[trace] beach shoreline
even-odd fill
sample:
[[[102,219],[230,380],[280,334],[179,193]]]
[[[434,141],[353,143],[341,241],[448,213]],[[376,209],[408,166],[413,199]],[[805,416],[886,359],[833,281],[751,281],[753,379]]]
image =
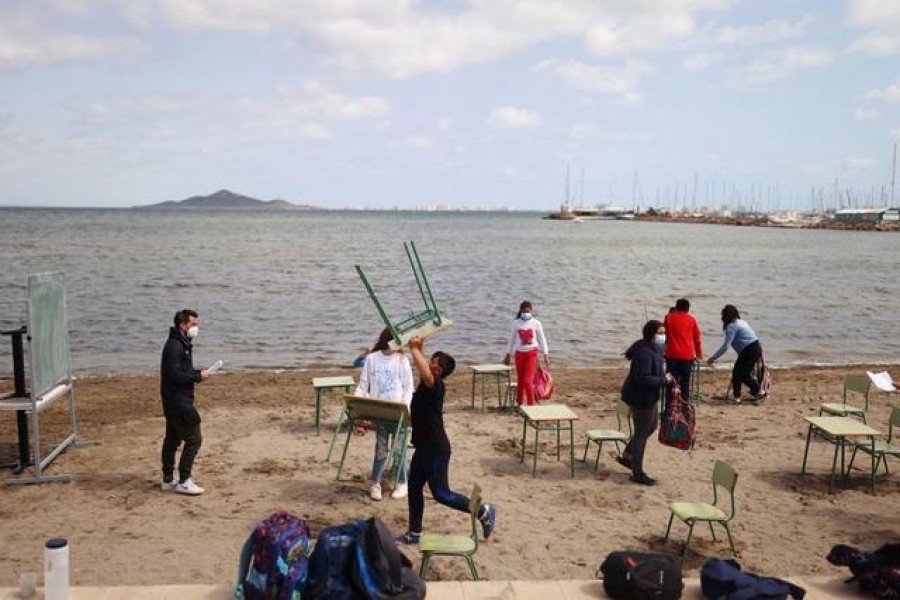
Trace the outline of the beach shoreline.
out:
[[[900,537],[896,508],[900,490],[899,468],[878,477],[877,495],[870,495],[864,461],[857,458],[851,478],[826,492],[833,447],[820,441],[811,444],[807,474],[800,475],[806,432],[804,417],[818,414],[820,403],[840,401],[844,373],[886,370],[898,379],[900,365],[777,368],[772,396],[760,406],[727,404],[723,398],[731,363],[700,372],[704,402],[699,406],[697,445],[689,454],[649,442],[646,469],[661,482],[653,488],[634,485],[605,445],[597,472],[593,467],[596,445],[582,463],[586,429],[614,426],[613,408],[627,368],[553,369],[558,390],[554,399],[577,412],[574,479],[569,476],[567,441],[557,463],[554,435],[542,436],[537,478],[531,479],[531,453],[520,463],[522,419],[510,411],[498,411],[496,398],[488,398],[486,413],[471,408],[472,374],[464,365],[449,379],[445,418],[453,449],[449,478],[452,488],[466,494],[476,482],[499,508],[496,538],[481,546],[475,558],[483,577],[495,580],[590,579],[607,552],[624,548],[678,553],[687,529],[675,523],[669,542],[663,540],[671,500],[710,500],[710,473],[714,459],[728,460],[739,473],[734,534],[742,565],[750,571],[776,575],[842,575],[823,558],[833,544],[844,543],[870,550]],[[197,388],[197,404],[203,417],[204,442],[195,466],[195,477],[208,491],[196,499],[160,492],[159,455],[163,426],[156,373],[123,376],[79,375],[75,385],[80,444],[58,457],[47,474],[74,474],[73,482],[8,487],[0,493],[0,536],[7,550],[0,557],[0,586],[14,584],[13,571],[40,570],[43,539],[61,534],[70,540],[73,585],[87,585],[232,582],[239,548],[255,521],[281,508],[306,517],[313,529],[375,514],[399,535],[407,524],[405,500],[370,501],[364,482],[372,457],[373,435],[352,438],[341,482],[334,479],[339,457],[325,460],[341,401],[333,394],[323,400],[322,435],[315,434],[313,376],[358,375],[357,369],[332,370],[226,372]],[[425,531],[466,533],[466,516],[436,504],[426,492]],[[684,569],[694,575],[707,557],[729,555],[726,541],[713,542],[706,528],[697,528]],[[873,391],[867,421],[885,431],[890,407],[899,403],[895,395]],[[0,463],[15,459],[15,419],[0,421]],[[464,561],[436,560],[430,577],[448,580],[468,578]],[[43,414],[42,436],[50,440],[65,418],[56,406]],[[417,550],[404,549],[417,565]]]

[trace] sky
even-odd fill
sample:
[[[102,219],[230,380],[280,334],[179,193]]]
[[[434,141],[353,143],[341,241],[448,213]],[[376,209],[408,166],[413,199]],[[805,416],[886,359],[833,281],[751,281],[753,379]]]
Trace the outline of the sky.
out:
[[[567,198],[575,204],[674,207],[737,205],[774,210],[890,204],[894,146],[900,139],[900,0],[0,0],[0,206],[129,207],[228,190],[265,200],[277,198],[327,208],[415,208],[440,206],[551,211]]]

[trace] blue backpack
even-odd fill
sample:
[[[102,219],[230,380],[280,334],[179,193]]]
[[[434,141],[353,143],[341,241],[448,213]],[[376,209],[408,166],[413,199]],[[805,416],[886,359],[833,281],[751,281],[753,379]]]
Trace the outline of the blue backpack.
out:
[[[286,512],[277,512],[258,523],[242,547],[234,596],[236,600],[301,600],[307,579],[310,530],[305,520]]]
[[[724,560],[717,558],[711,558],[705,562],[701,569],[701,585],[703,597],[713,600],[786,600],[789,596],[797,600],[802,600],[805,595],[805,589],[783,580],[772,577],[765,577],[751,573],[742,571],[740,566],[735,560]]]
[[[410,561],[400,552],[388,528],[379,520],[374,517],[327,528],[320,533],[309,563],[309,574],[303,600],[420,600],[425,597],[425,584],[412,569]]]

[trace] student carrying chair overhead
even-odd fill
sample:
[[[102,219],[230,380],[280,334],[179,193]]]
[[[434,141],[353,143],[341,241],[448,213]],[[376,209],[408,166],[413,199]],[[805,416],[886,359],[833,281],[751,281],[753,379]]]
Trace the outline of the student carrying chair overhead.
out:
[[[420,378],[411,403],[412,440],[415,450],[410,466],[409,483],[409,526],[406,533],[397,540],[403,543],[418,544],[421,536],[424,507],[424,485],[428,484],[435,500],[444,505],[462,512],[470,512],[470,499],[463,495],[450,489],[448,475],[451,447],[443,422],[443,405],[445,394],[444,380],[455,370],[455,361],[452,356],[440,351],[433,353],[430,359],[424,358],[422,338],[414,337],[408,342],[412,357]],[[496,506],[482,503],[478,508],[477,517],[482,526],[484,538],[488,539],[493,533],[496,523]]]

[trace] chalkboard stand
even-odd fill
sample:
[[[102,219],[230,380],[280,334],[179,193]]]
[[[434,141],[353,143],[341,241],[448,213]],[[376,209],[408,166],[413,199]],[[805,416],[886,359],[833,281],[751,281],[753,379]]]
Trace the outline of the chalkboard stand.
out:
[[[12,347],[14,390],[11,395],[4,396],[4,398],[29,398],[26,383],[23,337],[27,331],[27,326],[22,326],[18,329],[3,331],[0,334],[10,336]],[[7,468],[13,468],[13,473],[18,475],[26,468],[31,465],[29,443],[28,421],[26,411],[17,409],[16,415],[19,458],[18,462],[0,466]]]

